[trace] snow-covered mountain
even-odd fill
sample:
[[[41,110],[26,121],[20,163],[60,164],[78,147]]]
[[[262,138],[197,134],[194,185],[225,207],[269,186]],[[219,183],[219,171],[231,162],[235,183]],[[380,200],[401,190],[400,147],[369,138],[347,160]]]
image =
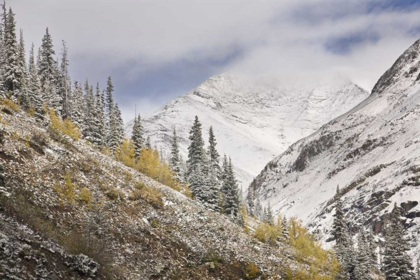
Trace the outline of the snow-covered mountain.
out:
[[[189,142],[188,137],[195,115],[198,116],[203,125],[203,135],[207,141],[209,128],[212,124],[217,139],[219,152],[231,156],[236,169],[237,176],[243,188],[247,188],[252,179],[258,174],[267,162],[286,149],[292,143],[312,133],[328,121],[348,111],[367,97],[368,93],[348,80],[337,77],[328,81],[321,81],[315,86],[283,87],[269,85],[265,82],[250,81],[236,75],[223,74],[210,78],[198,87],[187,94],[172,101],[144,121],[145,132],[157,146],[169,152],[172,139],[172,133],[174,126],[180,138],[180,149],[185,160]],[[127,126],[127,134],[131,135],[132,121]]]
[[[255,190],[255,196],[261,199],[263,206],[269,203],[275,210],[289,216],[295,216],[301,219],[314,230],[322,233],[324,241],[328,241],[334,213],[334,198],[338,185],[341,190],[340,195],[344,203],[347,218],[351,221],[351,229],[355,232],[363,225],[379,233],[395,203],[404,210],[406,221],[414,252],[420,251],[420,245],[415,242],[420,236],[420,58],[420,39],[403,53],[394,64],[378,81],[368,99],[347,113],[333,120],[308,137],[299,141],[269,163],[252,184],[250,190]]]

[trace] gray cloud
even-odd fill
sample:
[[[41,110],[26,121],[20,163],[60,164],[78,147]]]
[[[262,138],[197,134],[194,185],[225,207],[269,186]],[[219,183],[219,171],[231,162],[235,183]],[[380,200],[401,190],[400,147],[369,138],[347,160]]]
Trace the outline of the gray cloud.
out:
[[[272,74],[281,82],[309,82],[317,79],[319,75],[340,74],[348,77],[369,90],[381,74],[389,67],[399,54],[419,36],[420,18],[419,6],[398,4],[394,1],[316,0],[287,1],[213,0],[144,1],[132,0],[13,0],[8,3],[13,7],[19,28],[23,28],[27,44],[33,42],[39,46],[46,27],[50,28],[58,53],[60,41],[66,39],[70,52],[72,75],[74,79],[83,80],[88,76],[92,82],[100,81],[104,85],[107,75],[112,74],[118,89],[123,92],[117,99],[124,109],[124,119],[130,119],[134,110],[133,102],[139,102],[144,111],[150,111],[160,106],[174,96],[199,83],[204,76],[226,71],[234,71],[251,76]],[[199,64],[200,75],[194,75],[185,69]],[[160,80],[167,82],[170,88],[163,85]],[[183,72],[192,77],[179,76]],[[138,84],[140,80],[147,86]],[[154,91],[153,86],[159,89]]]

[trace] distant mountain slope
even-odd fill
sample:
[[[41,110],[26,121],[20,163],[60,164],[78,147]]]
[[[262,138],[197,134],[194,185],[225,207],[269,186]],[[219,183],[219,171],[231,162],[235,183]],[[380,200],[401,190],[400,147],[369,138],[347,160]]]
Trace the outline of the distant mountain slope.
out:
[[[368,93],[348,80],[336,78],[334,82],[319,83],[317,87],[303,86],[292,88],[281,88],[247,81],[237,76],[225,74],[210,78],[198,87],[187,94],[172,101],[144,121],[145,133],[150,136],[153,142],[169,151],[172,139],[172,129],[176,127],[180,140],[180,148],[185,160],[187,152],[189,130],[196,114],[203,124],[204,136],[207,140],[209,126],[213,126],[218,143],[218,149],[221,154],[225,153],[232,157],[240,183],[244,190],[267,162],[283,151],[292,143],[314,132],[325,123],[349,110],[366,98]],[[132,122],[127,125],[127,134],[131,132]]]
[[[403,209],[414,253],[420,251],[418,242],[420,230],[420,56],[420,39],[403,53],[394,64],[378,81],[368,99],[348,113],[328,123],[312,135],[293,144],[289,149],[269,163],[253,182],[251,187],[264,204],[270,203],[275,210],[289,216],[297,216],[313,229],[323,233],[323,240],[326,241],[330,235],[334,211],[333,197],[339,184],[347,218],[351,221],[350,228],[355,232],[362,226],[373,229],[376,234],[380,232],[394,203]]]

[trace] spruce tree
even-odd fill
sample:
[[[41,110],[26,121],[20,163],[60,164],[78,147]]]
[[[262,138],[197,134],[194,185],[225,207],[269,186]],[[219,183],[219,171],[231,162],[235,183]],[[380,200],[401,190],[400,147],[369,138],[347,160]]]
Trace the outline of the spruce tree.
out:
[[[72,95],[72,103],[71,118],[70,118],[73,123],[77,125],[80,130],[83,131],[85,130],[85,102],[82,89],[76,80],[74,88],[74,91]]]
[[[144,143],[143,132],[143,128],[141,122],[141,118],[140,113],[136,118],[135,116],[134,123],[132,133],[132,140],[134,145],[135,151],[135,156],[137,159],[140,155],[141,150],[143,147]]]
[[[176,135],[176,130],[174,127],[173,132],[173,136],[171,153],[170,164],[171,168],[175,175],[175,178],[180,182],[182,182],[182,180],[181,161],[178,144],[177,133]]]
[[[21,86],[20,93],[19,95],[20,101],[24,108],[28,109],[31,105],[29,94],[29,90],[28,85],[29,82],[28,77],[28,71],[26,61],[25,42],[24,44],[23,31],[21,30],[20,29],[19,51],[18,62],[18,66],[20,69],[21,74],[22,72],[21,81],[20,79],[19,83]]]
[[[209,130],[209,149],[210,167],[213,173],[215,171],[215,175],[218,180],[222,180],[222,171],[220,165],[220,156],[218,152],[216,147],[217,143],[213,130],[213,129],[212,125]]]
[[[366,237],[367,246],[368,254],[370,262],[370,266],[375,269],[377,269],[378,265],[378,256],[376,252],[377,247],[372,231],[369,231],[369,233]]]
[[[29,67],[28,71],[29,77],[28,85],[29,95],[29,99],[32,107],[34,108],[37,113],[42,113],[43,111],[43,101],[41,93],[41,86],[40,81],[38,76],[38,72],[37,68],[35,64],[34,53],[34,45],[32,44],[30,52],[29,63]]]
[[[14,19],[14,15],[12,9],[10,8],[8,16],[7,21],[5,32],[5,44],[4,46],[5,50],[4,81],[4,85],[5,89],[9,94],[12,97],[16,99],[18,98],[18,92],[21,88],[23,76],[22,68],[19,64],[19,48],[17,43],[16,32],[16,23]]]
[[[203,168],[204,162],[204,142],[202,136],[201,123],[196,115],[194,123],[190,131],[190,137],[189,135],[190,144],[188,148],[187,173],[189,185],[194,197],[201,199],[203,188],[204,184],[205,176]]]
[[[97,83],[95,99],[95,104],[93,118],[93,135],[92,135],[94,143],[99,147],[103,147],[101,146],[104,145],[104,113],[102,109],[101,92],[99,87],[99,83]]]
[[[273,225],[273,221],[274,219],[270,203],[269,201],[268,204],[266,214],[265,221],[271,225]]]
[[[355,265],[354,274],[355,279],[362,280],[371,280],[372,278],[370,275],[370,262],[368,246],[363,230],[359,233],[358,238],[358,243],[356,261]]]
[[[94,119],[93,121],[95,110],[95,105],[92,87],[89,84],[88,80],[86,80],[84,88],[85,92],[85,104],[86,102],[84,117],[85,117],[83,134],[84,138],[88,140],[89,141],[94,142],[93,136],[94,132]]]
[[[344,218],[343,206],[340,198],[337,197],[336,202],[335,213],[334,217],[332,234],[336,242],[336,244],[341,244],[345,242],[344,237],[344,232],[346,227],[345,223]],[[339,190],[337,190],[337,195],[339,192]]]
[[[68,50],[65,42],[63,39],[62,44],[63,44],[62,48],[62,56],[61,60],[60,71],[56,71],[60,74],[56,77],[59,79],[57,84],[59,89],[58,93],[61,97],[62,101],[62,114],[63,118],[65,118],[70,117],[71,113],[70,111],[71,105],[71,97],[70,99],[71,91],[71,83],[68,70],[68,64],[69,66],[68,57]]]
[[[289,239],[289,233],[287,219],[285,215],[282,219],[281,230],[281,237],[282,241],[288,241]]]
[[[382,269],[385,275],[385,280],[405,280],[414,279],[413,267],[411,259],[407,253],[410,249],[408,241],[405,237],[405,231],[400,218],[401,214],[399,208],[395,205],[391,215],[389,225],[386,227],[384,256]]]
[[[39,74],[42,86],[45,87],[45,83],[49,82],[51,86],[56,84],[55,78],[56,78],[57,65],[54,59],[55,52],[53,48],[53,44],[51,36],[49,33],[49,29],[47,27],[46,32],[42,40],[40,62],[38,66],[39,68]]]
[[[105,99],[105,114],[106,124],[105,128],[108,139],[110,136],[111,124],[113,116],[114,103],[113,96],[114,87],[113,86],[111,77],[109,75],[107,82],[106,94]]]
[[[248,189],[248,191],[246,199],[247,212],[249,216],[256,217],[255,212],[255,191],[253,185],[254,184],[251,184]]]
[[[228,162],[227,167],[224,171],[225,174],[223,176],[224,179],[221,190],[223,195],[223,210],[225,214],[233,218],[237,218],[239,210],[239,203],[238,188],[237,184],[233,170],[233,167],[231,159],[229,159],[229,164]]]
[[[149,135],[146,140],[146,144],[145,145],[147,150],[150,150],[151,148],[151,140]]]

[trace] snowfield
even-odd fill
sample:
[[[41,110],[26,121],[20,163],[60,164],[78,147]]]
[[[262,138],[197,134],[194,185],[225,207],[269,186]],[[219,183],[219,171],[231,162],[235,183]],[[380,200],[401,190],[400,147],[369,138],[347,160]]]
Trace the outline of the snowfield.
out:
[[[380,234],[384,224],[388,222],[387,217],[395,204],[403,209],[405,222],[412,247],[411,254],[416,259],[420,249],[419,241],[420,225],[420,124],[420,40],[412,45],[379,80],[368,99],[349,112],[333,120],[308,137],[297,142],[286,151],[269,163],[251,185],[264,206],[270,203],[272,208],[279,213],[300,218],[315,232],[319,232],[325,244],[332,245],[330,232],[334,213],[334,197],[337,187],[340,186],[340,193],[350,228],[354,234],[361,228],[370,229],[376,234]]]
[[[176,128],[179,138],[180,151],[185,161],[187,157],[188,138],[195,114],[203,125],[203,136],[207,142],[208,136],[208,129],[212,125],[217,139],[219,153],[231,156],[240,185],[245,191],[252,180],[262,169],[266,163],[285,150],[292,143],[314,132],[325,123],[348,111],[367,97],[368,93],[350,81],[342,78],[337,78],[332,81],[322,81],[316,86],[284,87],[272,86],[262,82],[250,81],[236,75],[228,74],[223,74],[210,78],[198,87],[187,94],[179,97],[169,103],[159,110],[152,116],[144,120],[145,134],[151,136],[151,142],[164,150],[169,151],[172,140],[172,129]],[[129,122],[126,127],[127,135],[131,135],[133,122]]]

